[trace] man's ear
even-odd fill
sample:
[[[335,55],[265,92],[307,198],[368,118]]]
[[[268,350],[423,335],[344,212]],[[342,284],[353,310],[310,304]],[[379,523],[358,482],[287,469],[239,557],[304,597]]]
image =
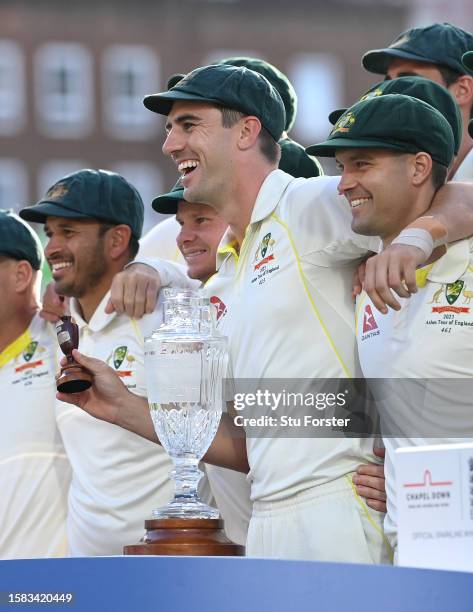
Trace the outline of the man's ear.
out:
[[[466,107],[469,113],[473,103],[473,77],[468,75],[462,75],[453,83],[448,87],[448,89],[455,99],[460,107],[464,108]]]
[[[432,168],[432,159],[429,154],[424,152],[420,152],[413,156],[412,163],[412,173],[411,178],[413,186],[419,187],[431,176]]]
[[[128,225],[120,224],[107,230],[107,251],[113,260],[119,259],[127,251],[131,237],[131,229]]]
[[[34,272],[31,265],[27,260],[21,260],[17,262],[16,261],[11,273],[14,275],[14,283],[15,289],[17,293],[22,293],[26,291],[30,286],[33,278]]]
[[[249,149],[254,146],[257,140],[262,128],[261,122],[257,117],[253,116],[246,116],[241,119],[240,129],[241,127],[240,136],[238,142],[238,146],[241,150],[245,150]]]

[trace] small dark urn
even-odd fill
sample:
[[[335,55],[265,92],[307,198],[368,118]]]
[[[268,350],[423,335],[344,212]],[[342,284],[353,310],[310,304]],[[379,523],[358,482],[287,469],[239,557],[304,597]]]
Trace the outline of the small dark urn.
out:
[[[56,380],[57,390],[63,393],[79,393],[89,388],[92,383],[92,376],[80,365],[76,362],[72,356],[72,350],[78,348],[79,340],[79,332],[77,324],[73,321],[71,315],[63,315],[56,324],[57,337],[61,349],[67,359],[67,364],[61,368],[61,376]]]

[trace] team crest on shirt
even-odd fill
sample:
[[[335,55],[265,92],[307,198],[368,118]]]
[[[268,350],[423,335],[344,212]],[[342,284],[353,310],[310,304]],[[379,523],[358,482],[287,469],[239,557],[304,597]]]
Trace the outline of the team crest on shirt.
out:
[[[210,303],[213,304],[216,310],[216,316],[217,322],[223,317],[227,314],[227,308],[224,302],[217,296],[211,296],[210,299]]]
[[[379,335],[380,331],[377,323],[373,313],[371,305],[367,304],[364,308],[363,315],[362,331],[361,340],[364,341],[372,337]]]
[[[267,276],[279,270],[279,265],[275,263],[276,256],[274,252],[276,241],[272,236],[272,232],[268,232],[262,239],[257,248],[252,262],[254,275],[250,283],[260,285],[265,284]]]
[[[26,362],[29,362],[35,353],[38,345],[38,341],[32,341],[26,348],[23,353],[23,357]]]
[[[107,365],[111,363],[121,378],[127,378],[133,376],[133,365],[136,359],[133,355],[131,355],[126,345],[122,345],[115,348],[106,360]],[[120,369],[123,364],[124,364],[124,368]]]
[[[425,321],[425,324],[436,328],[443,334],[451,334],[453,330],[459,329],[463,327],[473,327],[473,320],[469,320],[470,317],[465,316],[470,314],[470,305],[473,298],[473,291],[467,287],[464,280],[459,279],[453,283],[442,284],[435,290],[427,304],[430,305],[430,311]]]

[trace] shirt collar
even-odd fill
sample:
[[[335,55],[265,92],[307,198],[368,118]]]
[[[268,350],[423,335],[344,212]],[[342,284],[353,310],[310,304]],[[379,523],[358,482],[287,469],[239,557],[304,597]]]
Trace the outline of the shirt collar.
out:
[[[115,311],[109,314],[105,313],[105,307],[110,297],[110,291],[108,291],[94,312],[89,322],[86,322],[83,318],[78,301],[74,298],[71,299],[70,306],[71,314],[80,329],[84,327],[89,327],[90,330],[94,332],[98,332],[102,330],[116,318],[117,314]]]
[[[447,247],[447,253],[433,264],[427,275],[427,277],[430,281],[443,284],[453,283],[466,273],[470,262],[470,239],[466,239],[453,244]]]
[[[295,178],[281,170],[274,170],[265,179],[259,191],[252,213],[250,224],[260,222],[271,214],[278,205],[283,194],[288,185]]]

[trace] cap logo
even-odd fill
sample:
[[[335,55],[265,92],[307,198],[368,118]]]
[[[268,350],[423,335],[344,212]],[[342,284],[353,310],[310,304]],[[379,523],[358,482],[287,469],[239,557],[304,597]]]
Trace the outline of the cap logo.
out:
[[[351,127],[355,122],[355,116],[351,111],[341,116],[332,130],[330,135],[333,135],[338,132],[345,133],[349,131]]]
[[[69,189],[66,185],[62,183],[58,183],[48,190],[45,197],[52,199],[52,200],[61,198],[68,193]]]
[[[410,35],[408,34],[406,34],[390,45],[389,48],[393,48],[402,46],[408,42],[410,41]]]
[[[379,88],[378,88],[374,90],[370,92],[369,92],[361,97],[359,101],[363,101],[377,97],[382,95],[383,93],[383,91]]]

